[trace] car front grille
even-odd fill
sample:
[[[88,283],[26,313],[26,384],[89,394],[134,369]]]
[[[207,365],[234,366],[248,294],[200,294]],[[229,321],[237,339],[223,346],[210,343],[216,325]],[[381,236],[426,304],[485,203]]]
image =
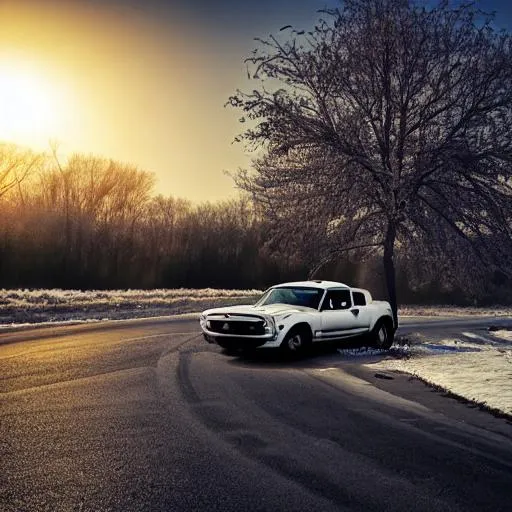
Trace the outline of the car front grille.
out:
[[[218,333],[234,335],[250,335],[252,336],[265,334],[264,320],[256,321],[240,321],[218,320],[209,320],[209,330]]]

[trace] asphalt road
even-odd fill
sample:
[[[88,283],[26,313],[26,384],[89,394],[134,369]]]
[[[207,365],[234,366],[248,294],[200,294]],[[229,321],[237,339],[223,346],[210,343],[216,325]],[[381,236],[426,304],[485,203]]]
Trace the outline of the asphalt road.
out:
[[[510,511],[512,500],[512,424],[448,398],[405,376],[381,379],[357,363],[342,361],[336,351],[326,348],[301,361],[283,361],[267,351],[250,359],[228,356],[198,337],[197,322],[160,319],[24,332],[0,336],[0,510],[5,511],[337,511]],[[491,320],[459,323],[446,319],[444,325],[411,319],[402,332],[484,328]]]

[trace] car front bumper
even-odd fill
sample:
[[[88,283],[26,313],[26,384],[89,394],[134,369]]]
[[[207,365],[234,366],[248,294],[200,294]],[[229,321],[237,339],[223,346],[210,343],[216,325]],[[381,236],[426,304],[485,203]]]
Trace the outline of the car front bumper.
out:
[[[282,341],[280,336],[272,335],[254,336],[228,335],[202,329],[203,331],[203,336],[206,341],[211,344],[219,344],[230,345],[239,348],[272,348],[279,347]]]
[[[214,323],[214,321],[219,319],[219,315],[201,315],[200,320],[200,324],[203,335],[205,339],[208,343],[215,343],[223,345],[228,345],[239,348],[274,347],[280,346],[282,339],[281,333],[276,328],[275,323],[273,318],[266,316],[257,316],[261,321],[265,322],[265,333],[251,334],[243,332],[219,332],[219,330],[210,329],[210,322]],[[238,317],[243,315],[230,314],[226,321],[232,321]]]

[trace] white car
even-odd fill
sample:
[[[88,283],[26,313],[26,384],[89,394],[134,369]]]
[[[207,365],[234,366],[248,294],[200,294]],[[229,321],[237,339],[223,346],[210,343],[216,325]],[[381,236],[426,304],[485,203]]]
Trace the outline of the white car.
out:
[[[372,346],[387,349],[391,346],[396,329],[390,304],[384,301],[374,301],[367,290],[351,287],[337,282],[316,280],[310,281],[285,283],[269,288],[255,305],[231,306],[205,310],[200,317],[200,325],[207,343],[215,343],[228,350],[246,350],[258,347],[279,347],[288,352],[302,351],[312,343],[324,341],[335,341],[364,336]]]

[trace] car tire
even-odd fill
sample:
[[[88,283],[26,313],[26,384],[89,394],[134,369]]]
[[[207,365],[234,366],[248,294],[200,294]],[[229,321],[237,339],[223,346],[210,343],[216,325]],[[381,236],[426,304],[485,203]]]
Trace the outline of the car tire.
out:
[[[389,323],[383,320],[379,320],[376,324],[371,334],[371,346],[378,349],[387,350],[391,347],[394,337],[394,331],[390,328]]]
[[[287,355],[301,355],[305,353],[309,348],[311,344],[311,333],[307,330],[303,328],[292,328],[289,332],[285,337],[280,347],[283,352]]]

